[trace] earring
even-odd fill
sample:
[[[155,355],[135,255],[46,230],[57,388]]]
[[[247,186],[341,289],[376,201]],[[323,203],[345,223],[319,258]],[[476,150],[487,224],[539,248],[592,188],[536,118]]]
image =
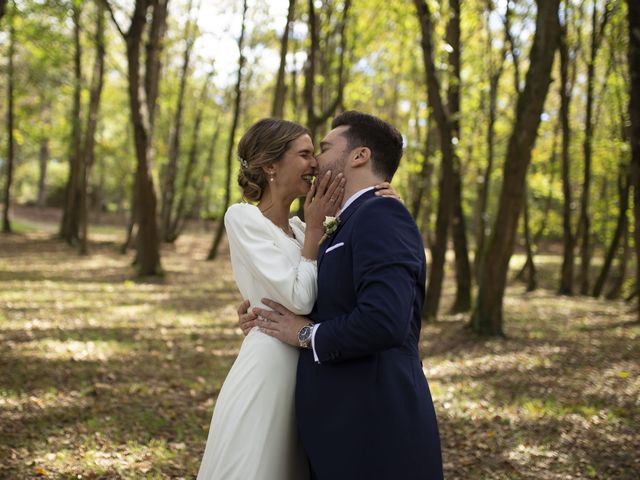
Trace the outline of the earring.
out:
[[[270,172],[269,177],[269,181],[271,182],[275,181],[274,180],[275,173],[274,172]]]

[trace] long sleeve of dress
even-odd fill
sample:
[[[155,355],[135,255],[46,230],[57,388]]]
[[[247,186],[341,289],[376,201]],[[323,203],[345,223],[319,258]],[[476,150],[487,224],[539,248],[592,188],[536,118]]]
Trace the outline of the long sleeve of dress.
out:
[[[317,267],[315,263],[302,259],[299,247],[273,224],[254,206],[247,204],[235,204],[227,210],[224,220],[229,242],[234,270],[239,267],[234,260],[242,265],[253,276],[253,281],[260,284],[271,298],[297,314],[304,315],[311,311],[317,295]],[[247,295],[239,281],[239,287],[243,295]]]

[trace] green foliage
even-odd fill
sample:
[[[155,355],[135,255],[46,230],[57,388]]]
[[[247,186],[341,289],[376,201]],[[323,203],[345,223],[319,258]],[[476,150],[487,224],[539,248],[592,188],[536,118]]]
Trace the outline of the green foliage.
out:
[[[353,1],[346,29],[347,45],[344,108],[368,111],[394,123],[405,136],[405,156],[394,185],[408,201],[418,192],[425,160],[433,164],[432,191],[424,193],[423,204],[436,202],[439,171],[438,144],[427,159],[428,109],[419,30],[413,5],[397,0]],[[47,189],[54,203],[64,185],[64,165],[68,160],[71,126],[72,66],[70,1],[23,0],[17,3],[16,108],[17,163],[14,198],[19,203],[36,201],[39,172],[38,157],[42,141],[48,138],[50,155]],[[481,176],[486,168],[489,76],[502,63],[504,67],[498,89],[494,168],[488,214],[493,219],[501,184],[501,170],[515,115],[516,100],[514,59],[508,51],[503,63],[505,2],[494,2],[491,15],[484,0],[463,1],[461,17],[462,71],[459,152],[463,177],[463,200],[468,225],[473,225]],[[202,82],[212,63],[217,72],[206,102],[195,178],[207,177],[200,216],[217,217],[221,205],[231,97],[230,91],[236,52],[220,50],[217,41],[234,42],[239,15],[235,2],[213,6],[203,5],[196,35],[194,54],[186,91],[183,135],[177,184],[184,174]],[[629,76],[626,63],[626,8],[622,6],[614,10],[596,66],[596,108],[591,206],[598,245],[604,245],[611,237],[617,211],[617,173],[628,165],[630,155],[627,137]],[[102,194],[103,207],[110,211],[129,210],[135,162],[131,132],[124,43],[110,21],[107,31],[107,61],[91,190]],[[258,2],[250,7],[243,102],[239,134],[270,111],[286,5]],[[544,238],[559,239],[562,234],[561,212],[560,139],[555,139],[555,166],[550,166],[559,111],[557,61],[528,179],[532,230],[544,227]],[[168,155],[168,143],[175,113],[187,4],[186,0],[171,4],[168,31],[163,46],[164,61],[154,137],[154,176],[157,189]],[[574,202],[578,202],[582,183],[586,61],[589,52],[590,12],[579,2],[572,2],[567,12],[569,44],[579,47],[571,65],[576,79],[571,110],[571,178]],[[289,47],[285,117],[305,123],[307,110],[303,102],[304,62],[309,43],[307,3],[298,1]],[[344,0],[316,1],[321,41],[316,93],[324,106],[332,96],[337,72],[338,30]],[[526,73],[535,11],[534,0],[511,2],[511,25],[522,82]],[[451,81],[445,35],[449,12],[448,2],[431,2],[434,19],[435,58],[443,94]],[[83,99],[87,98],[94,52],[92,34],[96,17],[95,2],[82,3]],[[219,134],[215,149],[213,172],[204,172],[209,146],[216,130]],[[192,204],[198,184],[193,182],[183,194]],[[113,2],[118,19],[124,11],[121,4]],[[6,108],[6,99],[0,94],[0,108]],[[329,128],[327,123],[319,131],[320,136]],[[292,81],[294,69],[296,80],[294,95]]]

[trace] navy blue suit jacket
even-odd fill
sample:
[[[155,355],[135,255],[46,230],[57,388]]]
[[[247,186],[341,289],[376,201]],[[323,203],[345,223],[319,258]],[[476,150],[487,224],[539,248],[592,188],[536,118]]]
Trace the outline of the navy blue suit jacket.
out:
[[[319,256],[318,297],[310,317],[319,325],[315,338],[315,347],[321,363],[315,363],[312,350],[301,350],[297,373],[296,412],[300,436],[309,458],[314,480],[337,480],[371,479],[380,480],[439,480],[443,478],[439,436],[435,414],[427,382],[422,370],[418,347],[426,273],[426,265],[421,236],[410,214],[402,204],[394,199],[378,197],[371,190],[357,199],[341,214],[339,227],[335,234],[323,243]]]

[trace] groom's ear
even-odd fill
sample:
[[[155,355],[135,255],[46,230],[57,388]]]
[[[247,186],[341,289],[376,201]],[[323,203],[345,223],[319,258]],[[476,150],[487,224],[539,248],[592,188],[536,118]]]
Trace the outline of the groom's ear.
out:
[[[355,149],[352,153],[351,168],[357,168],[366,165],[371,159],[371,150],[367,147],[360,147]]]

